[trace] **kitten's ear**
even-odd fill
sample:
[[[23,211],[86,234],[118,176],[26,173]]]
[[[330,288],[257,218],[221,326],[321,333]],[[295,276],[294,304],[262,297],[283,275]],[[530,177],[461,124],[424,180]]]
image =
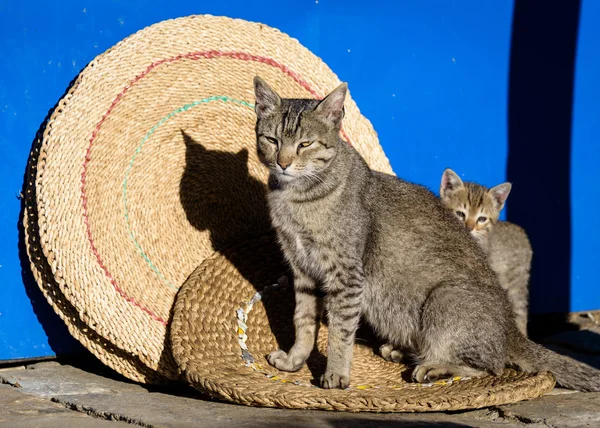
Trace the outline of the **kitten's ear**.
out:
[[[314,110],[325,122],[335,126],[340,126],[345,113],[344,110],[344,103],[348,87],[347,83],[342,83],[319,103]]]
[[[494,187],[488,191],[497,207],[498,211],[502,210],[512,188],[512,184],[507,182],[501,184]]]
[[[256,76],[254,79],[254,87],[256,103],[255,104],[255,111],[258,117],[264,116],[270,114],[281,106],[281,99],[277,93],[260,77]]]
[[[440,197],[448,196],[451,193],[463,187],[463,182],[459,176],[451,169],[447,168],[443,173],[441,181],[440,190]]]

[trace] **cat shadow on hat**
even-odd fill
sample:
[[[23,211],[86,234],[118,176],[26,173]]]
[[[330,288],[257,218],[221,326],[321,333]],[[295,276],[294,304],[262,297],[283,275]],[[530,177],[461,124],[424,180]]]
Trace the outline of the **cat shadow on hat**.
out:
[[[192,226],[201,231],[209,231],[211,242],[215,250],[219,251],[243,241],[267,234],[271,229],[266,199],[266,186],[251,175],[248,169],[249,153],[245,148],[236,153],[209,149],[197,142],[187,132],[181,131],[186,148],[185,161],[185,168],[180,185],[180,199],[188,220]]]
[[[262,292],[265,285],[275,284],[282,275],[291,276],[278,245],[270,222],[266,196],[267,186],[249,173],[249,152],[244,148],[236,153],[209,149],[196,141],[189,134],[181,130],[185,146],[185,168],[180,185],[180,200],[190,224],[200,231],[209,231],[212,246],[222,253],[244,278],[252,284],[256,291]],[[294,301],[293,288],[289,286],[264,293],[262,302],[266,311],[270,327],[280,348],[286,350],[292,346],[294,340],[293,321]],[[317,379],[323,373],[325,357],[316,352],[307,365]],[[260,244],[236,247],[243,242],[255,240]],[[251,297],[240,295],[240,302]],[[231,308],[232,317],[237,308]],[[254,358],[264,357],[255,354]]]

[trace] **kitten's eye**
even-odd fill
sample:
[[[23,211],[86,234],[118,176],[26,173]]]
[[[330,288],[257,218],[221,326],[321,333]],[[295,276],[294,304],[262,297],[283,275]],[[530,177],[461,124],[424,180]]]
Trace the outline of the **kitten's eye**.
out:
[[[455,212],[458,217],[463,220],[466,218],[465,213],[461,211],[456,210],[458,211]]]
[[[478,217],[477,221],[479,222],[477,223],[483,223],[487,221],[487,217],[483,216],[479,216],[481,217]]]
[[[278,140],[274,138],[270,137],[265,137],[265,139],[269,142],[273,144],[278,145]]]

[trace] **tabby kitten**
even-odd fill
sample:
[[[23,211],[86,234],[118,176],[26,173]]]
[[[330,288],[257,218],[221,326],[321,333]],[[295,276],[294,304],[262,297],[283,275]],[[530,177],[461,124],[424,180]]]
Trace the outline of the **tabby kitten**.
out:
[[[257,76],[255,80],[257,149],[263,162],[270,170],[268,200],[271,221],[293,273],[296,305],[294,314],[295,342],[290,351],[277,350],[268,355],[268,362],[282,371],[297,371],[304,365],[314,346],[323,302],[329,326],[327,366],[320,383],[325,388],[348,387],[355,334],[361,315],[382,338],[396,347],[410,350],[418,361],[412,377],[420,382],[455,376],[475,376],[500,372],[508,363],[527,371],[551,370],[563,386],[586,390],[600,390],[600,372],[550,351],[526,339],[517,329],[506,294],[501,288],[481,249],[464,228],[429,190],[392,176],[372,171],[356,150],[339,138],[347,87],[344,83],[321,101],[309,99],[283,99]]]
[[[527,326],[529,290],[528,286],[532,256],[532,248],[525,231],[514,223],[498,221],[500,213],[503,208],[511,189],[511,183],[504,183],[489,189],[481,185],[470,182],[463,182],[457,174],[450,169],[446,169],[443,174],[440,189],[440,197],[443,204],[453,212],[487,253],[492,269],[496,272],[501,286],[506,290],[514,312],[517,325],[522,334],[527,335]]]

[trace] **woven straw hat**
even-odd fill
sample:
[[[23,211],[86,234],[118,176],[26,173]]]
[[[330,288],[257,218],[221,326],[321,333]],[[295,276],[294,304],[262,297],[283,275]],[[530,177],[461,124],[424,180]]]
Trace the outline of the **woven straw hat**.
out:
[[[215,251],[270,229],[264,201],[266,171],[257,159],[255,148],[252,77],[259,75],[285,97],[323,97],[341,82],[327,66],[295,40],[265,25],[221,17],[194,16],[160,23],[140,31],[93,60],[81,73],[54,111],[33,148],[29,162],[24,219],[26,242],[36,280],[50,303],[79,341],[110,367],[136,381],[151,382],[178,378],[178,372],[166,344],[166,333],[176,292],[192,271]],[[356,147],[373,169],[391,173],[391,168],[377,140],[376,133],[349,96],[341,136]]]
[[[186,379],[199,390],[228,401],[255,406],[379,412],[403,412],[459,410],[511,403],[540,396],[550,391],[556,382],[549,373],[531,375],[507,370],[500,376],[490,376],[478,379],[462,379],[425,385],[410,382],[410,371],[403,365],[387,362],[373,352],[373,348],[364,344],[355,344],[350,388],[346,390],[324,390],[314,384],[324,371],[326,362],[327,328],[321,325],[316,349],[304,368],[295,373],[281,372],[268,364],[265,355],[279,347],[288,351],[294,340],[293,322],[294,298],[292,287],[278,284],[278,278],[287,274],[281,254],[273,236],[266,235],[262,238],[242,243],[212,256],[201,264],[182,287],[176,301],[171,329],[171,338],[173,355]]]

